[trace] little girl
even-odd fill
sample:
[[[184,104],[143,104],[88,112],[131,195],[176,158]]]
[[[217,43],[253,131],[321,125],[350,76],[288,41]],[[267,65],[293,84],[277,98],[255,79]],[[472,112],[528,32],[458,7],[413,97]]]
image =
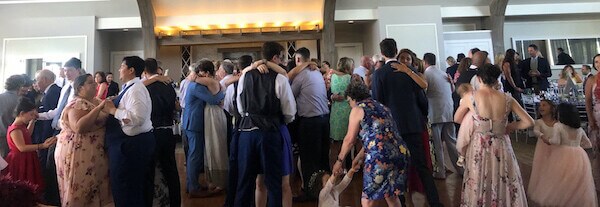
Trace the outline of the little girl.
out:
[[[15,111],[16,115],[15,121],[7,128],[7,138],[6,136],[10,151],[6,157],[6,162],[8,163],[8,167],[2,171],[2,174],[10,176],[14,180],[27,181],[36,186],[38,191],[43,189],[43,180],[40,166],[36,150],[45,149],[56,143],[56,138],[50,138],[41,144],[32,144],[32,140],[30,133],[33,129],[33,120],[37,118],[37,107],[29,98],[20,98]]]
[[[541,174],[547,172],[545,168],[550,161],[548,157],[554,146],[550,145],[548,140],[553,137],[554,131],[554,126],[556,122],[555,115],[555,111],[556,107],[552,101],[548,100],[542,100],[538,110],[541,118],[535,121],[534,130],[533,130],[535,135],[538,139],[536,146],[532,164],[532,169],[528,186],[528,194],[532,197],[536,197],[538,193],[536,191],[545,186],[539,186],[543,183],[548,181],[541,180]]]
[[[530,199],[536,202],[541,206],[598,206],[597,197],[593,180],[590,161],[587,154],[583,148],[591,148],[591,143],[584,130],[580,127],[581,122],[577,108],[571,104],[563,103],[558,106],[558,117],[559,123],[554,124],[554,129],[553,136],[549,138],[548,142],[556,146],[549,153],[544,171],[540,175],[540,181],[536,189],[532,190],[534,194],[530,195]]]
[[[350,183],[353,177],[354,173],[358,171],[363,162],[364,158],[364,151],[361,150],[355,158],[353,162],[352,168],[348,171],[344,177],[340,182],[336,184],[338,180],[337,175],[332,175],[328,172],[323,170],[318,171],[312,174],[309,183],[309,191],[314,197],[318,196],[319,200],[318,207],[339,207],[339,196],[347,187]]]
[[[475,114],[469,110],[469,108],[465,106],[460,106],[457,110],[454,117],[454,122],[460,124],[457,139],[457,143],[456,147],[460,156],[457,164],[462,167],[462,163],[464,162],[464,156],[468,147],[473,130],[473,120],[471,117]],[[461,85],[455,90],[461,98],[461,105],[463,101],[462,98],[465,94],[470,93],[474,90],[471,84],[466,83]]]

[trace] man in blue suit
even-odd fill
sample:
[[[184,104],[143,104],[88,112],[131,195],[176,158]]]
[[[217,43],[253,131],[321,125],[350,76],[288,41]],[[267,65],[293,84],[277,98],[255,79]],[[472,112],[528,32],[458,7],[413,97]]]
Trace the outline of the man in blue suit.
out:
[[[38,72],[36,78],[36,84],[38,85],[40,92],[43,96],[41,100],[41,104],[38,110],[38,113],[48,112],[48,111],[56,108],[60,97],[61,87],[57,86],[54,82],[56,78],[55,74],[49,70],[44,69]],[[33,143],[36,144],[44,143],[46,139],[53,136],[55,130],[51,127],[52,120],[41,120],[36,122],[33,133],[32,132]],[[47,159],[46,159],[48,151],[47,149],[43,149],[38,151],[38,155],[41,165],[45,168]]]
[[[203,191],[198,180],[199,175],[204,173],[205,132],[204,117],[204,109],[207,104],[215,105],[220,103],[224,98],[224,94],[221,90],[218,94],[213,95],[206,86],[194,82],[190,82],[184,99],[185,103],[185,107],[182,119],[182,126],[185,131],[188,140],[189,148],[187,158],[187,170],[186,183],[188,196],[193,198],[198,197],[207,197],[211,192]],[[195,74],[210,73],[214,74],[214,64],[208,60],[201,60],[194,69]]]
[[[373,98],[389,108],[403,139],[406,142],[411,154],[411,164],[414,165],[425,188],[426,193],[429,205],[433,207],[442,206],[439,200],[438,193],[433,178],[432,173],[426,165],[425,158],[425,153],[421,138],[422,133],[426,129],[425,122],[426,110],[428,109],[427,102],[422,89],[410,77],[418,75],[412,70],[408,73],[395,72],[391,65],[393,63],[401,64],[394,58],[397,56],[397,46],[394,39],[386,38],[380,44],[381,54],[384,56],[386,63],[374,73],[374,78],[372,88],[372,92]]]

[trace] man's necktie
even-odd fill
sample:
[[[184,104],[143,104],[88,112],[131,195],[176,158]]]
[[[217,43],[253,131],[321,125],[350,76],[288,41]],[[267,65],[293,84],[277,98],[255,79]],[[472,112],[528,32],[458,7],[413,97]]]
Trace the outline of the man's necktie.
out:
[[[69,98],[72,87],[70,86],[69,86],[66,91],[63,95],[63,98],[58,108],[57,107],[58,112],[56,116],[53,119],[51,125],[54,129],[59,129],[58,124],[58,123],[68,99]]]

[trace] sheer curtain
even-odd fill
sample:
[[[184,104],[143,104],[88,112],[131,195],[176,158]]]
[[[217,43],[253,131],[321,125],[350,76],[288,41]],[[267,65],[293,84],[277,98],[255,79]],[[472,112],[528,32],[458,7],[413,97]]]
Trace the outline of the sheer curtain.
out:
[[[551,44],[551,49],[554,53],[553,57],[551,58],[554,60],[553,64],[559,63],[558,62],[558,54],[557,49],[559,48],[563,48],[567,54],[571,55],[569,50],[568,43],[566,39],[558,39],[554,40],[550,40]],[[550,59],[549,57],[548,59]]]
[[[594,55],[599,53],[597,46],[596,39],[597,38],[591,38],[587,39],[570,39],[569,42],[569,46],[570,44],[572,54],[571,55],[574,60],[576,64],[591,64],[592,59]]]

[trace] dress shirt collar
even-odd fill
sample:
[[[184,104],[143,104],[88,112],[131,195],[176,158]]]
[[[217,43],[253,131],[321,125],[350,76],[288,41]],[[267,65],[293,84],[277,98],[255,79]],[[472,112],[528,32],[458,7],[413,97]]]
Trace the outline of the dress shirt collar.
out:
[[[51,85],[55,85],[57,84],[53,83],[51,84],[44,89],[44,94],[47,94],[49,89],[53,86]]]
[[[389,59],[385,61],[385,65],[386,64],[392,61],[396,61],[397,63],[397,59],[393,58],[391,59]]]
[[[132,79],[125,83],[125,87],[123,88],[125,88],[132,84],[136,83],[141,82],[140,78],[138,77],[136,77]]]

